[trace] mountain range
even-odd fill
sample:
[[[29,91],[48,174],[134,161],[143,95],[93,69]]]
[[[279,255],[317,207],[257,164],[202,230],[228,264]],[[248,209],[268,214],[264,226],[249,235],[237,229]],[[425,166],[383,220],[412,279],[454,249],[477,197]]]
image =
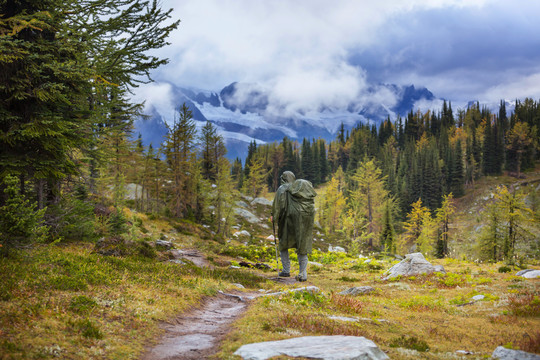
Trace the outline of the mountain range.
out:
[[[426,88],[417,88],[413,85],[405,86],[382,84],[366,88],[358,97],[339,106],[318,105],[314,106],[300,106],[280,99],[270,90],[256,84],[234,82],[218,92],[182,88],[171,84],[172,102],[178,109],[184,102],[192,112],[194,121],[199,129],[208,121],[213,123],[223,137],[228,150],[227,158],[232,159],[239,157],[243,160],[247,154],[248,144],[254,140],[259,144],[269,142],[280,141],[286,136],[291,139],[300,141],[304,138],[323,138],[329,141],[335,138],[342,123],[346,129],[350,129],[360,122],[372,124],[377,124],[389,117],[394,121],[398,115],[404,116],[413,109],[419,101],[431,102],[438,99]],[[134,137],[141,133],[144,145],[152,143],[154,147],[158,147],[167,131],[166,122],[170,123],[173,119],[168,119],[155,107],[150,104],[146,110],[147,114],[134,122]]]

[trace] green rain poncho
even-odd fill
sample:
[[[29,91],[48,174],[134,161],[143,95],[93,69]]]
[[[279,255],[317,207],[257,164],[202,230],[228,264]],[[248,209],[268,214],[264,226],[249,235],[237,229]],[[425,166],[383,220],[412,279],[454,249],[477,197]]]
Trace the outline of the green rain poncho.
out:
[[[312,185],[309,181],[301,179],[295,181],[294,174],[288,171],[283,173],[281,178],[282,184],[276,193],[274,200],[272,212],[274,220],[278,225],[279,250],[282,251],[291,248],[296,248],[298,254],[303,255],[311,253],[312,247],[312,235],[315,211],[314,204],[314,199],[316,195]]]

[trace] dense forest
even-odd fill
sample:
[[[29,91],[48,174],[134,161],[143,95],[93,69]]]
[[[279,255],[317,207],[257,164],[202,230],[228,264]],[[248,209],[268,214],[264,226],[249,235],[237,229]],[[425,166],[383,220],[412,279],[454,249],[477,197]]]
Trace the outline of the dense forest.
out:
[[[5,255],[22,245],[38,241],[92,240],[104,236],[118,236],[128,231],[129,222],[123,210],[126,205],[138,211],[194,221],[209,225],[219,239],[230,235],[232,209],[239,196],[260,197],[278,189],[280,173],[287,169],[321,187],[317,217],[319,229],[354,253],[363,248],[401,254],[415,248],[427,254],[443,257],[448,256],[449,230],[456,200],[481,177],[499,175],[506,171],[519,179],[539,161],[540,103],[532,99],[516,100],[515,109],[509,115],[503,100],[497,114],[477,103],[455,112],[446,100],[441,109],[411,112],[405,117],[389,118],[380,124],[360,124],[348,131],[342,125],[335,140],[305,139],[300,142],[285,138],[280,143],[264,144],[250,143],[245,164],[238,158],[232,164],[227,160],[224,140],[210,121],[198,133],[190,109],[179,103],[176,118],[168,120],[169,132],[160,147],[144,147],[140,136],[133,142],[132,121],[142,115],[142,105],[130,102],[131,91],[139,84],[152,81],[150,72],[168,61],[151,55],[153,51],[167,45],[167,36],[180,24],[154,2],[125,0],[75,1],[3,1],[0,23],[0,211],[1,250]],[[518,190],[499,187],[485,217],[486,224],[478,238],[478,252],[485,259],[513,259],[516,242],[526,242],[532,238],[525,225],[538,217],[538,200],[526,202]]]

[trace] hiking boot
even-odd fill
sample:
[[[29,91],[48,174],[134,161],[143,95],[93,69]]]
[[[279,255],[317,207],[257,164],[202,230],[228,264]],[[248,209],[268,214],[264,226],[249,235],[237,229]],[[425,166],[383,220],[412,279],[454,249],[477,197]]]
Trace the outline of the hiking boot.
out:
[[[304,278],[299,275],[298,274],[295,278],[296,280],[300,282],[304,282],[307,281],[307,278]]]
[[[288,272],[280,271],[282,272],[279,272],[278,276],[281,277],[290,277],[290,273]]]

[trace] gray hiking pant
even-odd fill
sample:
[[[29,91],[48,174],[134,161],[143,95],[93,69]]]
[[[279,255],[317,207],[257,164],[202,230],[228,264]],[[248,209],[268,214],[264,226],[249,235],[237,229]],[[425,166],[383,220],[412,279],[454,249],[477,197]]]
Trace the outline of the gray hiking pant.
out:
[[[298,255],[299,267],[299,276],[303,279],[307,279],[307,272],[308,256],[306,255]],[[283,272],[290,273],[290,262],[288,250],[282,250],[284,251],[280,251],[280,256],[282,264],[283,270]]]

